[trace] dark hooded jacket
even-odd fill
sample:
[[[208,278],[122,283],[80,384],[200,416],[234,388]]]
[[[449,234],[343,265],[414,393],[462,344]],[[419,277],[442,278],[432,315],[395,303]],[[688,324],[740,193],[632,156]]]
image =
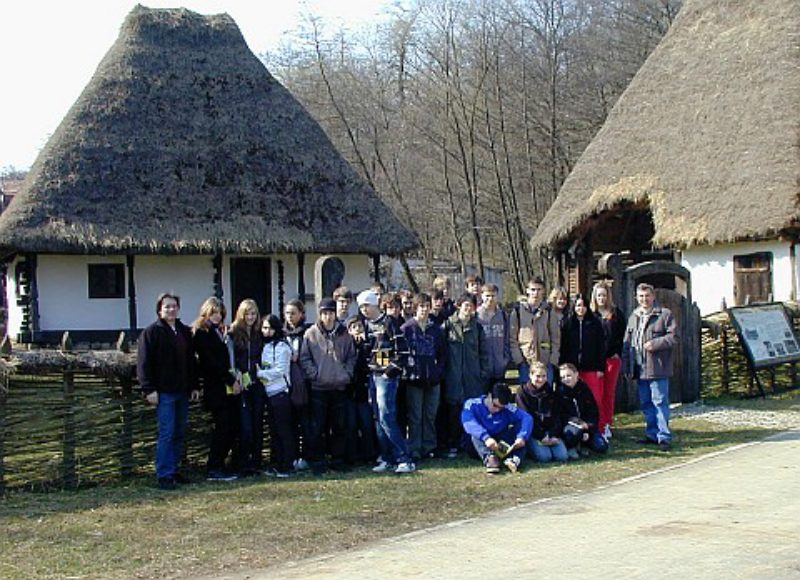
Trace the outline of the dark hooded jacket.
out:
[[[434,386],[440,383],[444,375],[447,352],[443,331],[432,319],[428,320],[426,326],[422,328],[416,318],[411,318],[400,327],[406,338],[410,353],[406,371],[405,380],[410,383],[425,387]]]
[[[168,393],[177,393],[188,392],[197,389],[196,362],[191,329],[177,319],[175,332],[160,318],[144,330],[138,340],[137,374],[141,390],[146,395],[154,391]]]
[[[466,321],[462,321],[456,312],[444,323],[444,332],[447,345],[447,356],[445,372],[445,400],[450,404],[461,404],[467,399],[481,396],[487,392],[489,376],[489,364],[483,329],[475,316]]]

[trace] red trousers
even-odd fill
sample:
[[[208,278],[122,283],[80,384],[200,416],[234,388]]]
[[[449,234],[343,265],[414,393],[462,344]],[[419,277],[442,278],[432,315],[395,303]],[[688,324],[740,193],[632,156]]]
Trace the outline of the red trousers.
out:
[[[599,410],[599,420],[598,431],[602,434],[606,425],[612,425],[614,412],[616,392],[616,387],[621,367],[621,359],[617,357],[606,359],[606,368],[603,376],[599,377],[597,372],[592,371],[580,372],[579,376],[587,385],[593,394]]]

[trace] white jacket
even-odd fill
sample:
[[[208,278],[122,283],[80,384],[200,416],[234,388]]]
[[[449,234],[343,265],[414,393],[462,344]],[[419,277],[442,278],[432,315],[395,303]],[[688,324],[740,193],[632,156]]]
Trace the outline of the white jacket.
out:
[[[258,377],[264,385],[267,396],[273,396],[289,390],[289,372],[292,354],[292,349],[288,342],[284,340],[280,340],[267,343],[263,349],[261,357],[261,363],[257,372]]]

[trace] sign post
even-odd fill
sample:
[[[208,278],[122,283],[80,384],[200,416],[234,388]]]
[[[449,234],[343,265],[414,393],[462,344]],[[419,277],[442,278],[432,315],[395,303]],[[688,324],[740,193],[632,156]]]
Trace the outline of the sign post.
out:
[[[762,396],[766,396],[757,371],[761,369],[772,368],[780,364],[800,361],[800,347],[784,307],[782,303],[770,303],[761,305],[729,308],[727,311],[741,343],[752,375]]]

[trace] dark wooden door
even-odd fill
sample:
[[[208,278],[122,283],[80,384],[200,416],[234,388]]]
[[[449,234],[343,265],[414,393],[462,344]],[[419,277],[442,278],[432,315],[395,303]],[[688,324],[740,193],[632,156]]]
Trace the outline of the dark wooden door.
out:
[[[231,283],[232,301],[231,308],[233,313],[243,299],[254,299],[262,316],[271,312],[272,304],[271,287],[271,260],[267,258],[232,258],[231,263]]]

